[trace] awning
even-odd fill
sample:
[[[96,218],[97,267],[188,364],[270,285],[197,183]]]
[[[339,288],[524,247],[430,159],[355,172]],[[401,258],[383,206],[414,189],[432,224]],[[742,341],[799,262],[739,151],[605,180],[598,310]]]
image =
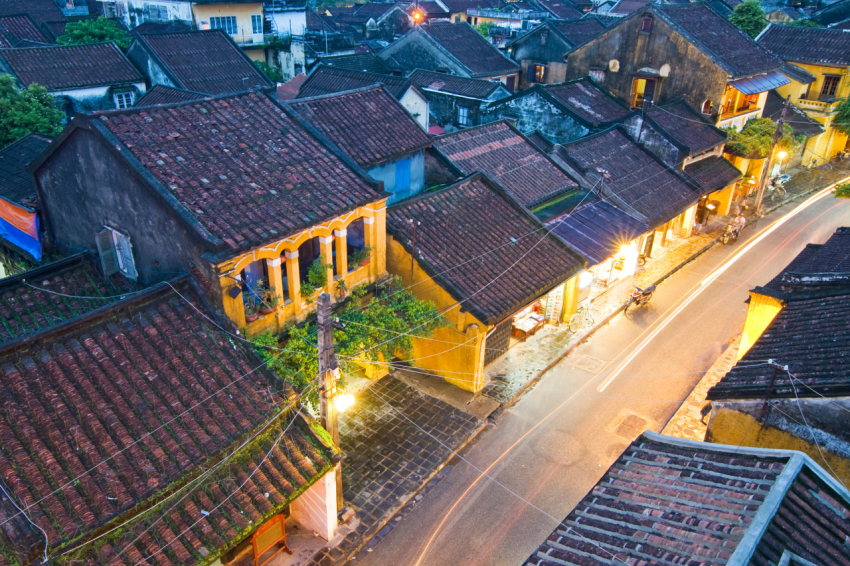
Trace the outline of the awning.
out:
[[[791,80],[785,77],[781,72],[773,71],[768,73],[731,81],[728,84],[732,86],[737,90],[748,95],[756,94],[774,89],[787,84],[790,84]]]

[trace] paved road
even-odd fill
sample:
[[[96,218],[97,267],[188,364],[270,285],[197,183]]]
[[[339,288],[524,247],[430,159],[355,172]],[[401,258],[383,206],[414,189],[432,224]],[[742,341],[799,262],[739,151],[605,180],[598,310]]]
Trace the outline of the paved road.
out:
[[[455,462],[452,470],[405,519],[364,558],[357,561],[369,565],[519,565],[562,520],[638,433],[642,423],[659,432],[699,379],[740,330],[745,319],[748,290],[773,278],[808,242],[821,243],[840,225],[850,225],[850,201],[838,201],[830,195],[797,212],[769,231],[774,222],[793,209],[791,205],[762,220],[735,244],[715,247],[660,286],[651,303],[619,317],[551,371],[540,384],[479,437]]]

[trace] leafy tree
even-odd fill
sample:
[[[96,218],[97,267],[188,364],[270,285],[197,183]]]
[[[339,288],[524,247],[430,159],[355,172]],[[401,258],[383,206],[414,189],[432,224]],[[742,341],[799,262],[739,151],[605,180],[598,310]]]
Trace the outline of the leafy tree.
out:
[[[845,198],[850,199],[850,183],[843,183],[845,184],[840,184],[835,187],[834,193],[837,198]]]
[[[4,147],[30,133],[37,133],[50,136],[58,135],[61,131],[65,116],[55,105],[54,99],[43,86],[32,84],[24,90],[19,89],[11,75],[5,74],[0,76],[0,147]]]
[[[335,350],[343,377],[356,371],[357,367],[351,359],[355,357],[374,362],[389,362],[396,355],[404,359],[412,358],[413,336],[429,337],[437,329],[447,324],[432,302],[419,300],[402,287],[400,279],[396,278],[389,285],[383,286],[379,294],[368,301],[365,285],[352,290],[350,299],[334,315],[345,329],[334,331]],[[288,341],[283,347],[278,347],[278,337],[268,333],[261,334],[252,338],[256,348],[271,369],[306,396],[308,401],[315,407],[318,399],[315,387],[308,387],[318,374],[317,344],[318,330],[315,323],[302,328],[291,328]]]
[[[835,116],[833,120],[832,125],[835,129],[844,134],[850,136],[850,98],[841,100],[837,107]]]
[[[773,137],[776,130],[776,123],[770,118],[751,118],[740,132],[735,126],[727,130],[728,137],[726,146],[735,153],[753,158],[764,158],[770,153],[773,142]],[[804,142],[805,136],[794,136],[792,127],[784,123],[782,135],[777,143],[777,148],[791,153]]]
[[[131,40],[124,31],[118,27],[115,21],[101,16],[94,20],[86,20],[75,22],[69,22],[66,26],[64,34],[56,39],[60,45],[72,45],[89,44],[110,41],[114,41],[120,49],[125,50],[129,47]]]
[[[730,22],[752,37],[755,38],[768,24],[766,19],[766,15],[761,6],[759,0],[746,0],[735,7],[733,13],[729,15]]]
[[[483,22],[474,27],[480,34],[489,40],[489,29],[495,25],[493,22]]]
[[[269,63],[258,61],[254,61],[254,65],[273,82],[282,82],[283,79],[282,74],[279,69],[268,64]]]
[[[801,18],[792,22],[786,25],[793,27],[806,27],[817,28],[822,27],[817,23],[810,19],[805,18]]]

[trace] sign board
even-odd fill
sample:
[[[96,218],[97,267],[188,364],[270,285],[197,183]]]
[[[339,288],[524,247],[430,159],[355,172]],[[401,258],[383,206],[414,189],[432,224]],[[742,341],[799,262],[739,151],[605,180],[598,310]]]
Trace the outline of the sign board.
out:
[[[283,515],[276,515],[270,519],[255,532],[251,540],[254,551],[254,566],[262,566],[266,564],[275,556],[284,550],[291,555],[292,551],[287,546]],[[261,564],[259,562],[261,556],[280,542],[284,542],[282,548],[273,553],[266,561]]]

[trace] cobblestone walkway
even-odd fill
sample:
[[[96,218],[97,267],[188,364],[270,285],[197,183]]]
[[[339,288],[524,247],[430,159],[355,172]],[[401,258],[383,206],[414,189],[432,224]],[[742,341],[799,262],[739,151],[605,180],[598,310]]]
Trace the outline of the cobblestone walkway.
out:
[[[306,564],[326,566],[343,562],[371,538],[374,545],[392,528],[388,523],[442,468],[457,450],[485,426],[484,422],[445,403],[404,384],[390,374],[358,394],[353,409],[340,417],[340,442],[343,453],[342,467],[344,499],[355,507],[360,523],[336,548],[324,548]]]
[[[516,345],[500,358],[484,369],[489,382],[482,391],[483,394],[503,404],[511,402],[539,377],[542,371],[565,352],[580,342],[597,328],[587,328],[573,334],[565,323],[558,326],[548,325],[527,341]],[[704,232],[681,241],[662,255],[648,262],[636,275],[623,279],[592,300],[591,308],[595,322],[598,326],[607,318],[619,312],[635,286],[646,287],[659,282],[668,277],[686,263],[716,243],[727,222],[727,218],[715,218]]]
[[[687,439],[701,441],[705,439],[707,427],[700,412],[706,404],[707,391],[716,384],[735,364],[740,342],[740,336],[738,336],[708,370],[664,428],[661,434]]]

